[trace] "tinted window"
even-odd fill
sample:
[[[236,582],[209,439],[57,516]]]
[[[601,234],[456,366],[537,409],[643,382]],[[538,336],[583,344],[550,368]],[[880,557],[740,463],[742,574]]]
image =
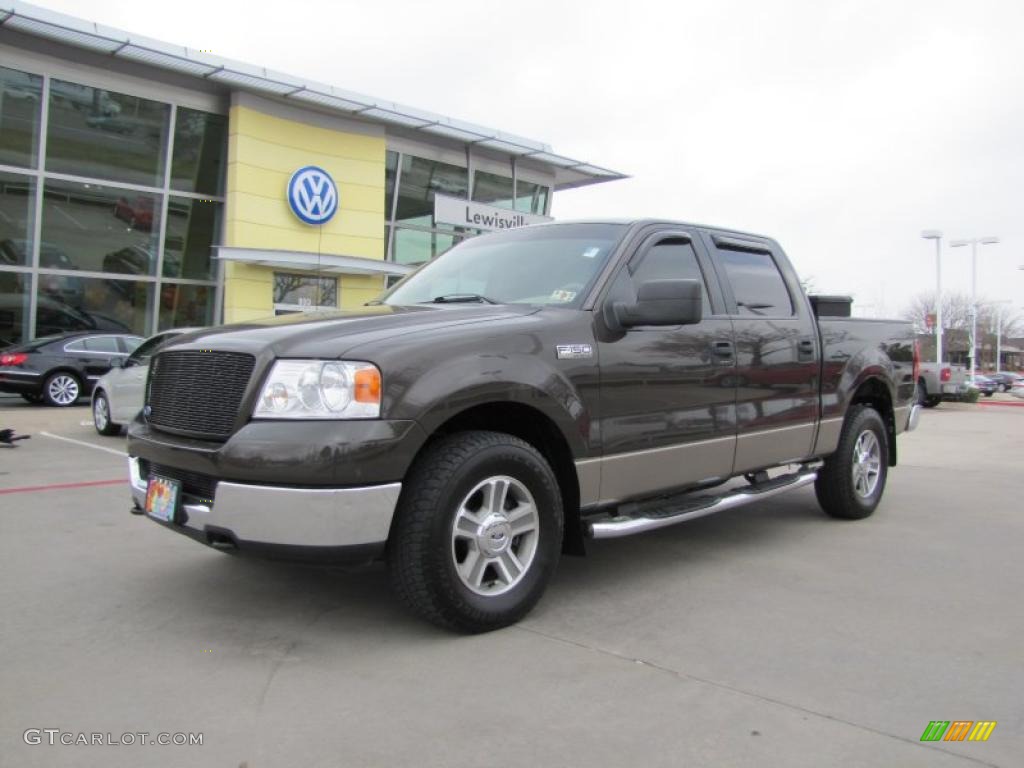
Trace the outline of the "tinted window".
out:
[[[46,181],[42,217],[40,266],[54,269],[81,270],[150,275],[155,273],[162,201],[161,196],[105,187],[95,184],[58,181]],[[169,229],[168,238],[177,230]]]
[[[167,143],[170,108],[168,104],[54,79],[51,83],[46,155],[46,170],[151,186],[162,186],[164,150]]]
[[[221,193],[224,163],[226,154],[227,116],[208,113],[179,106],[177,113],[174,137],[171,171],[171,188],[179,190],[217,195]]]
[[[690,242],[676,239],[662,241],[649,248],[637,264],[629,265],[634,289],[647,280],[671,279],[695,279],[701,282],[704,313],[709,315],[709,303],[706,286],[695,252]]]
[[[468,190],[468,174],[467,169],[441,162],[405,155],[402,159],[397,201],[396,222],[405,223],[429,227],[433,226],[434,198],[435,193],[455,197],[466,198]],[[442,228],[451,229],[450,225],[438,225]]]
[[[64,350],[67,352],[82,352],[86,351],[85,340],[79,340],[72,342],[65,345]]]
[[[737,305],[738,314],[762,316],[791,316],[793,312],[793,305],[783,278],[771,254],[719,248],[717,252],[731,286]]]
[[[120,352],[116,338],[108,336],[94,337],[85,339],[85,350],[92,352],[98,352],[115,354]]]
[[[31,177],[7,173],[0,173],[0,266],[12,265],[23,266],[31,266],[34,204],[35,192],[35,182]]]
[[[513,182],[512,178],[480,171],[474,173],[473,197],[474,201],[490,204],[501,207],[513,208]]]
[[[42,80],[40,76],[0,67],[0,164],[35,167],[37,163],[36,154],[38,145]]]

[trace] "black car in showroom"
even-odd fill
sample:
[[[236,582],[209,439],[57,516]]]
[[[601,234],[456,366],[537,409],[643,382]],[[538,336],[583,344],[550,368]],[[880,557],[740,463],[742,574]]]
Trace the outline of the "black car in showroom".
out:
[[[95,382],[116,365],[120,364],[144,339],[136,335],[80,332],[39,338],[28,343],[6,348],[0,354],[0,392],[17,393],[31,403],[41,402],[61,407],[73,405],[81,396],[90,394]]]

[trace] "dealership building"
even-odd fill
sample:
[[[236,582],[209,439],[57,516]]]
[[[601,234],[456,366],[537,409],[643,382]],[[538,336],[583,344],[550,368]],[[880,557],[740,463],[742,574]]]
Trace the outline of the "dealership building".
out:
[[[0,1],[0,346],[67,330],[99,329],[147,335],[166,328],[244,321],[279,313],[360,306],[407,272],[469,236],[547,219],[554,191],[622,178],[622,174],[557,154],[545,144],[470,123],[139,36],[30,5]]]

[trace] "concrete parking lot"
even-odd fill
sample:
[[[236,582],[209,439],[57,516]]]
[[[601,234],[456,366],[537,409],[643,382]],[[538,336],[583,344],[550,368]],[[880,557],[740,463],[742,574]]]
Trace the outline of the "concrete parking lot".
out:
[[[565,558],[547,595],[533,614],[515,628],[471,638],[452,635],[414,621],[392,600],[383,569],[343,573],[237,559],[205,548],[128,513],[123,438],[101,438],[89,427],[89,408],[51,409],[0,399],[0,425],[33,435],[16,449],[0,449],[0,766],[546,766],[1017,766],[1024,751],[1024,527],[1021,468],[1024,464],[1024,407],[947,405],[925,413],[918,431],[900,440],[900,459],[879,512],[864,522],[827,520],[809,490],[639,537],[591,544],[589,558]],[[26,729],[57,729],[65,733],[203,733],[203,745],[71,745],[25,744]],[[919,742],[931,720],[992,720],[998,723],[987,742]]]

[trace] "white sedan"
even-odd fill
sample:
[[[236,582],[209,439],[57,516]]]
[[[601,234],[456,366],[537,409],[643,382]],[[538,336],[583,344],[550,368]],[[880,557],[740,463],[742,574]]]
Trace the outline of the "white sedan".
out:
[[[92,412],[95,429],[102,435],[115,435],[120,433],[122,426],[133,420],[143,406],[145,384],[151,357],[162,346],[185,333],[201,329],[197,328],[186,328],[165,331],[152,336],[136,348],[124,361],[123,365],[114,367],[95,384],[92,394]]]

